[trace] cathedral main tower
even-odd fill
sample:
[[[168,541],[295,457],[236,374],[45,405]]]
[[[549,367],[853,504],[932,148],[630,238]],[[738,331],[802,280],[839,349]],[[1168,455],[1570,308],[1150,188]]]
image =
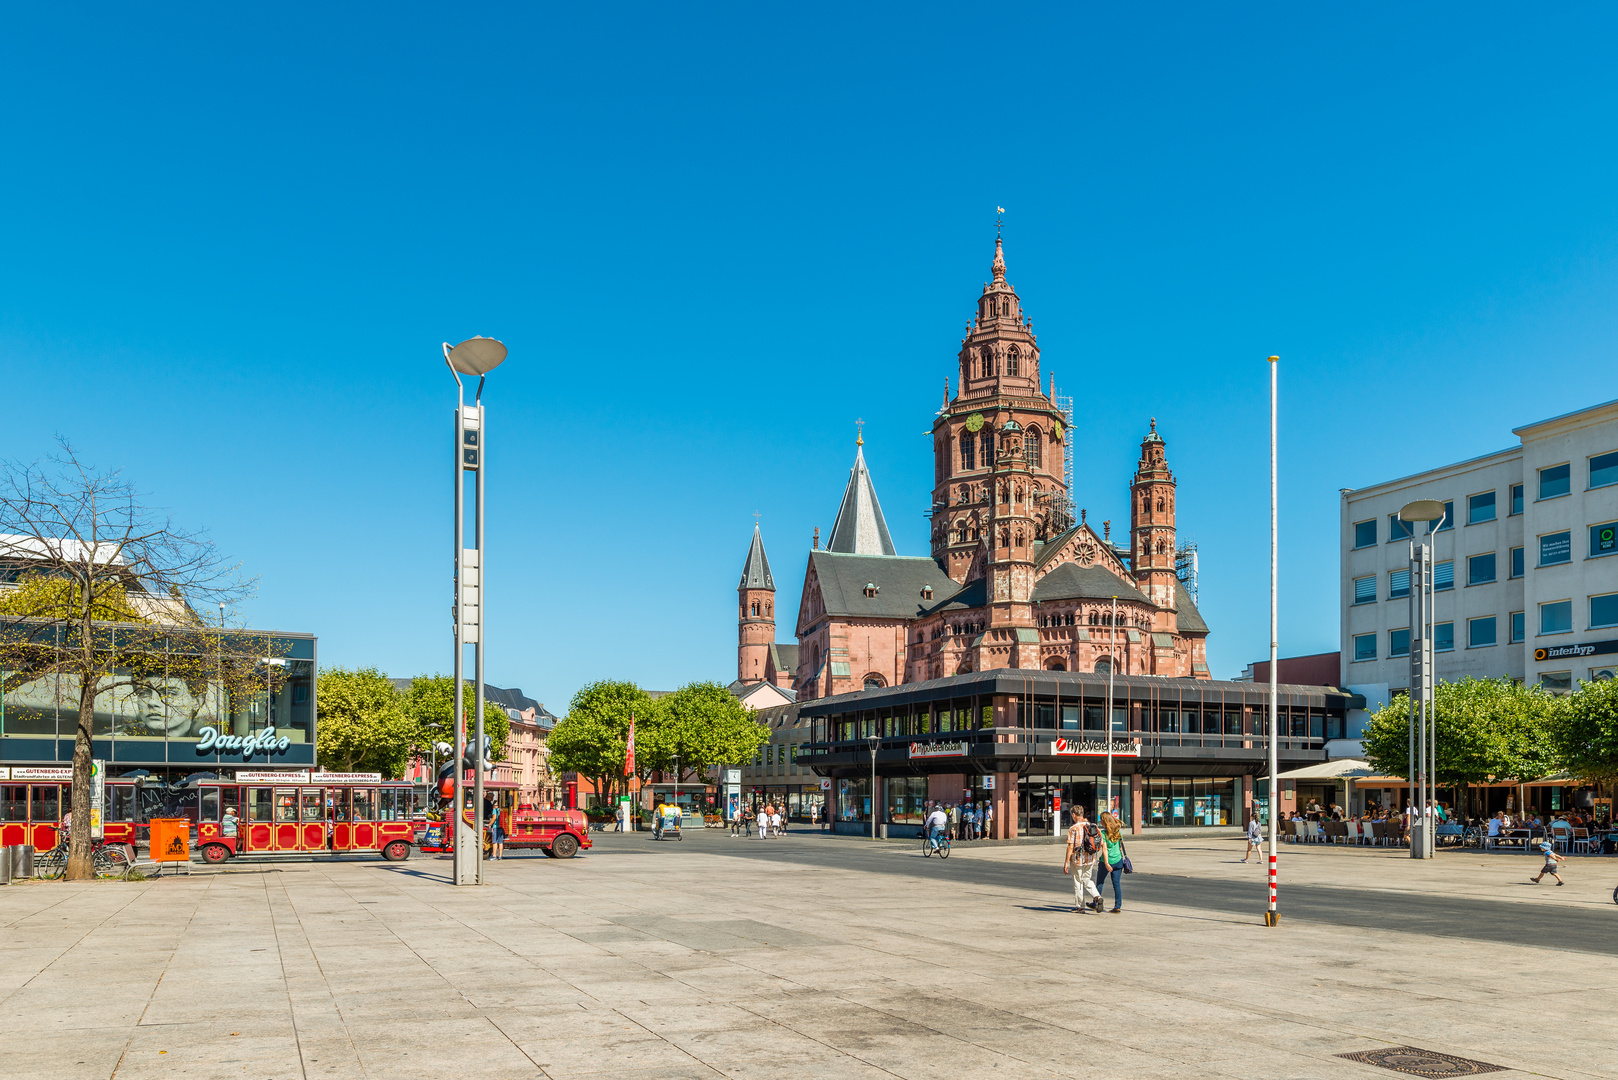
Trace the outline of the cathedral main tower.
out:
[[[775,623],[773,612],[775,588],[758,525],[756,525],[738,588],[738,665],[737,680],[745,684],[763,681],[766,677],[766,667],[770,648],[775,641]]]
[[[997,236],[990,281],[986,283],[958,352],[958,380],[955,398],[948,397],[934,421],[935,461],[931,550],[953,580],[964,583],[981,547],[992,560],[1000,538],[997,531],[1009,525],[1014,543],[1017,527],[1006,520],[1013,506],[1027,521],[1024,544],[1053,538],[1073,525],[1072,505],[1062,477],[1068,436],[1052,397],[1040,388],[1040,351],[1018,294],[1007,281],[1002,241]],[[1022,491],[1022,504],[1001,504],[1011,471],[1019,475],[1009,492]],[[1016,442],[1015,463],[1006,459],[1001,445]]]
[[[1165,442],[1157,432],[1154,418],[1141,446],[1141,455],[1132,485],[1131,536],[1134,574],[1139,588],[1160,610],[1154,629],[1169,629],[1169,617],[1175,607],[1177,578],[1175,566],[1176,534],[1175,494],[1177,483],[1166,463]]]

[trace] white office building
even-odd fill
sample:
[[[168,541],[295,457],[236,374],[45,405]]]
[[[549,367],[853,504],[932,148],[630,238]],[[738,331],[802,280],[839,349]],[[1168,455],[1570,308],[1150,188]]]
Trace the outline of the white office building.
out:
[[[1434,539],[1435,674],[1442,681],[1503,675],[1565,691],[1582,680],[1612,678],[1618,669],[1618,401],[1513,429],[1520,444],[1485,456],[1341,494],[1341,684],[1365,695],[1372,711],[1409,685],[1411,540],[1398,516],[1400,508],[1417,499],[1443,502],[1449,514]]]

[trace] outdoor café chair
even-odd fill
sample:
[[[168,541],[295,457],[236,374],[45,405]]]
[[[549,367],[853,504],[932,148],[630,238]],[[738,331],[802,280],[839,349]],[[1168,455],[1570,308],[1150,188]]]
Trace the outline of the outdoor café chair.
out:
[[[1572,835],[1572,848],[1574,852],[1587,854],[1591,853],[1592,841],[1588,830],[1583,828],[1574,828]]]

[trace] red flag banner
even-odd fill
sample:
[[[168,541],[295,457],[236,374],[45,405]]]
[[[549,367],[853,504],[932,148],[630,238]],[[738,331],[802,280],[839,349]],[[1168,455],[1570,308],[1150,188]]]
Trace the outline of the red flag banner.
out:
[[[632,715],[627,739],[624,776],[629,777],[635,775],[634,740],[635,721]]]

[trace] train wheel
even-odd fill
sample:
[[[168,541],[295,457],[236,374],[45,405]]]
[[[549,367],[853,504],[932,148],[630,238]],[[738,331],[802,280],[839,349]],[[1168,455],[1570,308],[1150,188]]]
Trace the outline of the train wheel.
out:
[[[552,841],[551,850],[553,857],[564,859],[572,858],[576,853],[579,846],[577,838],[567,833],[561,833]]]
[[[402,840],[396,840],[387,844],[382,850],[383,858],[389,861],[402,861],[408,858],[410,854],[410,844]]]
[[[203,860],[209,864],[221,864],[227,861],[230,856],[228,848],[221,844],[208,844],[203,846],[202,852]]]

